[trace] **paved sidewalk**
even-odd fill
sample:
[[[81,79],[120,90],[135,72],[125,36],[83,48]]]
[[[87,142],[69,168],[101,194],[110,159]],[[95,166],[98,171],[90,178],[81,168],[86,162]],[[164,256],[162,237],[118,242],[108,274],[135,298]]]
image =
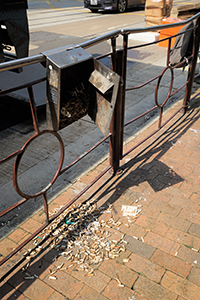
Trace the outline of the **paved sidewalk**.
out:
[[[184,117],[180,112],[177,116],[175,124],[171,123],[160,132],[124,158],[121,164],[124,173],[113,178],[108,172],[89,190],[77,201],[78,205],[87,200],[98,200],[97,205],[100,209],[95,208],[99,215],[92,219],[87,215],[89,224],[95,220],[92,237],[80,227],[73,235],[73,242],[69,239],[70,231],[60,243],[50,244],[46,243],[46,249],[30,260],[31,256],[1,283],[0,292],[0,299],[43,299],[104,300],[108,299],[169,300],[200,299],[200,184],[200,122],[199,99],[198,96],[188,112]],[[4,256],[40,227],[45,218],[43,211],[39,211],[0,242],[0,253]],[[69,201],[108,166],[108,158],[95,168],[79,179],[69,188],[52,201],[50,205],[50,212],[54,212]],[[156,122],[147,127],[126,144],[124,152],[132,147],[158,127]],[[92,266],[87,267],[87,256],[80,262],[81,251],[93,252],[96,260],[100,246],[106,254],[97,263],[93,262]],[[1,276],[29,249],[33,247],[33,241],[29,245],[0,269]],[[137,206],[138,214],[134,217],[123,216],[122,205],[131,206]],[[177,109],[177,105],[165,114],[164,119],[170,116]],[[88,239],[99,237],[91,246]],[[70,253],[75,250],[74,245],[79,248],[74,257]],[[65,223],[74,224],[65,215]],[[29,266],[26,270],[28,261]]]

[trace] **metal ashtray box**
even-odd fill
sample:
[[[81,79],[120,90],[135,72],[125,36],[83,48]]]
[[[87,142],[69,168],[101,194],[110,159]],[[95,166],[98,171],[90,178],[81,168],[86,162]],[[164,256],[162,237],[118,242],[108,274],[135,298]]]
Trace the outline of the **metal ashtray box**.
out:
[[[86,115],[88,111],[89,101],[89,82],[88,80],[94,68],[93,59],[91,55],[81,48],[60,52],[48,56],[46,64],[47,74],[47,126],[51,129],[57,131]]]
[[[57,131],[80,119],[87,114],[88,114],[104,134],[107,134],[116,100],[119,82],[119,76],[113,72],[96,60],[86,51],[80,47],[69,50],[52,53],[52,51],[47,52],[46,57],[47,83],[47,113],[46,115],[48,128]]]

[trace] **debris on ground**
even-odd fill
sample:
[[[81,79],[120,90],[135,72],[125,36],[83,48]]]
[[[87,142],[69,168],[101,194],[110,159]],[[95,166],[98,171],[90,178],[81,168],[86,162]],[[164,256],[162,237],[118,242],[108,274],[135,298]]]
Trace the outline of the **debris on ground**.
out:
[[[25,256],[28,261],[27,268],[24,268],[25,271],[30,265],[30,260],[36,256],[43,248],[42,244],[44,240],[48,240],[49,249],[57,249],[57,255],[53,258],[53,262],[61,256],[66,258],[66,262],[52,269],[49,269],[49,280],[57,280],[56,272],[60,270],[64,270],[72,268],[77,271],[84,271],[86,276],[91,277],[95,275],[95,270],[101,262],[107,259],[114,259],[120,256],[120,253],[125,252],[127,242],[124,238],[124,234],[113,239],[113,228],[119,230],[122,223],[121,221],[115,221],[112,215],[114,207],[110,204],[106,210],[105,207],[97,207],[97,200],[92,199],[87,201],[84,203],[74,205],[63,212],[36,237],[33,240],[33,249],[29,249]],[[139,205],[137,206],[122,206],[123,212],[128,217],[130,212],[134,216],[138,215],[141,210]],[[105,220],[98,218],[105,213],[110,213],[111,216]],[[123,285],[118,277],[116,277],[119,286],[123,287]],[[25,279],[32,279],[32,273],[30,276],[26,276]],[[51,215],[55,214],[59,211],[57,208]],[[129,259],[123,259],[124,263],[129,261]]]
[[[123,213],[123,216],[131,216],[136,217],[141,211],[141,205],[134,206],[122,205],[122,209],[121,209]]]

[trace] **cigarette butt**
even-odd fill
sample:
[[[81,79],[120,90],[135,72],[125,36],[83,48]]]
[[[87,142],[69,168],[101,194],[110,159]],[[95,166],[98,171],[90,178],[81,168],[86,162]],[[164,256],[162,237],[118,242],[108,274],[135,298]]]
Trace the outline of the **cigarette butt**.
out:
[[[49,279],[56,280],[58,278],[54,276],[49,276]]]

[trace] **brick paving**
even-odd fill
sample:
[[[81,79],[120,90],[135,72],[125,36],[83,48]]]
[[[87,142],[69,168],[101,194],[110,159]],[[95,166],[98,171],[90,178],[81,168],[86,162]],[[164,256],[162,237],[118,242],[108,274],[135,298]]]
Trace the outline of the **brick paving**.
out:
[[[79,204],[91,196],[98,200],[98,205],[107,207],[112,203],[111,212],[113,220],[121,222],[121,226],[109,229],[115,239],[119,239],[124,234],[126,251],[113,259],[104,260],[97,265],[94,272],[94,276],[85,276],[85,273],[70,266],[70,262],[64,257],[59,256],[57,260],[53,258],[58,254],[57,250],[48,248],[37,257],[32,260],[27,272],[36,276],[31,279],[26,279],[26,271],[22,272],[22,265],[18,266],[0,285],[0,299],[23,299],[36,300],[40,299],[103,300],[131,299],[142,300],[171,300],[200,300],[200,171],[200,112],[197,98],[186,115],[178,114],[175,125],[170,121],[169,125],[134,151],[124,157],[121,163],[123,174],[113,177],[108,173],[102,178],[78,200]],[[45,220],[43,211],[39,211],[11,233],[0,241],[0,251],[3,257],[36,230]],[[78,180],[68,189],[54,199],[50,206],[50,211],[65,204],[76,195],[108,165],[108,158]],[[141,205],[141,211],[136,217],[129,220],[122,215],[121,205]],[[125,152],[132,147],[140,140],[157,128],[157,123],[149,125],[140,135],[134,137],[124,147]],[[0,269],[1,276],[14,265],[30,245],[28,245]],[[49,280],[49,270],[63,263],[69,267],[56,273],[57,280]],[[165,114],[164,119],[172,115],[177,107],[173,108]],[[100,215],[99,220],[110,219],[109,213]],[[117,278],[121,281],[120,287]]]

